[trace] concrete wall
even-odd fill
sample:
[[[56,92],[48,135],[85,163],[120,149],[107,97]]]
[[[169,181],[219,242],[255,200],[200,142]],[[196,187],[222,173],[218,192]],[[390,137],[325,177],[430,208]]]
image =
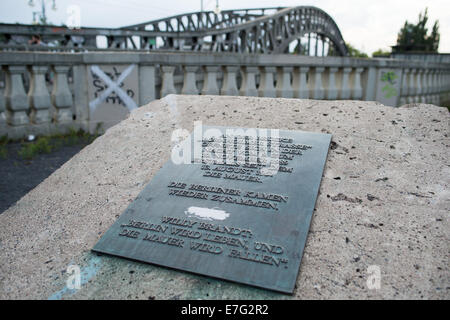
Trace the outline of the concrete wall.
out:
[[[40,135],[63,132],[71,128],[93,131],[98,125],[105,129],[124,119],[130,110],[170,94],[213,95],[234,95],[328,100],[355,100],[378,101],[386,105],[395,106],[417,102],[438,104],[449,100],[450,84],[450,64],[392,59],[360,59],[344,57],[313,57],[290,55],[261,55],[161,52],[154,53],[124,52],[62,53],[1,52],[0,60],[0,136],[7,135],[11,138],[20,138],[30,134]]]

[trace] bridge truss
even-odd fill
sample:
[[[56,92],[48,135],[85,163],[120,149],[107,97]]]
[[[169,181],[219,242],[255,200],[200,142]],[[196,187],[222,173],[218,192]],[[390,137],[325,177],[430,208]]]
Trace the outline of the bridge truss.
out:
[[[98,45],[98,37],[104,37],[103,49],[114,50],[158,50],[224,52],[259,54],[295,53],[304,55],[319,56],[333,55],[342,56],[348,55],[348,51],[340,31],[333,19],[321,9],[309,6],[299,6],[287,8],[267,8],[226,10],[217,14],[211,11],[184,14],[115,29],[105,28],[91,28],[71,29],[64,27],[6,24],[0,24],[0,48],[12,48],[64,50],[98,50],[103,48]],[[29,41],[37,34],[44,45],[32,46]]]

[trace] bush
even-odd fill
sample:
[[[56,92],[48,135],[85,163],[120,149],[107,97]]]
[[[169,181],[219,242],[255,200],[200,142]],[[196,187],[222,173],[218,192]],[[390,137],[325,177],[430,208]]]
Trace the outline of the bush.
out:
[[[45,153],[49,153],[52,151],[52,147],[50,144],[49,138],[45,137],[41,137],[35,142],[31,143],[23,144],[21,149],[19,151],[19,156],[23,158],[24,159],[30,160],[31,159],[35,156],[39,154]]]
[[[0,138],[0,159],[3,159],[7,158],[8,152],[6,146],[6,145],[9,141],[8,137],[6,135],[1,137]]]
[[[58,134],[47,137],[41,137],[35,142],[27,143],[23,143],[22,147],[19,151],[19,156],[24,159],[30,160],[34,157],[39,154],[45,153],[49,153],[60,148],[64,146],[71,146],[79,144],[89,144],[95,140],[99,135],[97,132],[92,135],[84,130],[80,129],[78,131],[74,129],[70,129],[68,134]]]
[[[379,58],[389,58],[391,54],[389,51],[384,51],[381,49],[378,50],[372,53],[372,57],[374,58],[378,57]]]
[[[1,145],[0,148],[0,159],[6,159],[8,154],[6,147],[3,145]]]

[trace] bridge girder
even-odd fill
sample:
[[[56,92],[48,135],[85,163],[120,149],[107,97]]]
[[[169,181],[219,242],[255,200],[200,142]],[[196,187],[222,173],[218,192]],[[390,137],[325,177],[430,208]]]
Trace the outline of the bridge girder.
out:
[[[0,34],[6,35],[5,39],[11,39],[12,34],[25,39],[34,34],[40,34],[44,39],[58,41],[59,45],[66,48],[73,46],[72,38],[78,39],[78,43],[82,43],[86,49],[96,49],[91,47],[97,36],[105,36],[107,40],[107,47],[111,49],[128,49],[193,51],[229,52],[277,54],[285,52],[290,44],[297,39],[302,46],[301,39],[312,35],[316,42],[322,41],[322,49],[327,42],[333,53],[342,56],[348,55],[348,51],[339,29],[333,19],[325,12],[319,8],[308,6],[299,6],[287,8],[265,8],[230,10],[224,11],[218,14],[211,12],[194,12],[146,22],[117,29],[106,29],[84,28],[75,30],[67,28],[50,26],[0,25]],[[302,51],[311,54],[310,40],[307,41],[308,47]]]
[[[301,6],[290,8],[277,8],[277,12],[267,15],[254,13],[250,15],[247,10],[243,15],[239,15],[235,12],[225,12],[219,15],[212,12],[194,13],[167,18],[129,27],[141,30],[150,26],[151,30],[161,32],[160,24],[163,24],[166,34],[161,37],[166,49],[201,51],[230,52],[265,53],[283,53],[288,45],[293,41],[311,33],[320,35],[322,39],[327,39],[339,55],[346,56],[348,52],[340,31],[333,19],[324,11],[315,7]],[[193,29],[187,29],[185,24],[178,22],[184,19],[191,22],[193,15],[197,17],[196,23],[187,23],[188,27],[192,25]],[[274,10],[274,8],[261,8],[252,10]],[[236,24],[237,17],[241,18]]]

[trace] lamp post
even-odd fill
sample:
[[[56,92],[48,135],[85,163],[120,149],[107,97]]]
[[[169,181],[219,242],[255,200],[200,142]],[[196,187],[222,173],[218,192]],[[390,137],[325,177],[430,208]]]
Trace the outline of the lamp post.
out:
[[[219,5],[219,0],[216,0],[216,6],[214,12],[215,14],[219,14],[221,11]],[[204,4],[203,0],[199,1],[201,2],[201,13],[203,13],[204,9]]]
[[[216,0],[216,7],[214,11],[214,13],[218,15],[218,13],[219,15],[221,11],[219,7],[219,0]]]
[[[33,12],[33,24],[39,24],[39,23],[43,24],[47,24],[46,8],[45,3],[46,5],[46,0],[41,0],[41,12],[37,11]],[[51,0],[52,2],[52,10],[56,11],[57,9],[55,0]],[[29,0],[28,3],[28,4],[30,7],[34,7],[35,5],[34,0]],[[37,21],[36,16],[38,15],[40,16],[39,21]]]

